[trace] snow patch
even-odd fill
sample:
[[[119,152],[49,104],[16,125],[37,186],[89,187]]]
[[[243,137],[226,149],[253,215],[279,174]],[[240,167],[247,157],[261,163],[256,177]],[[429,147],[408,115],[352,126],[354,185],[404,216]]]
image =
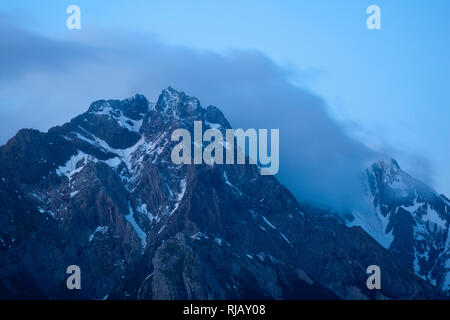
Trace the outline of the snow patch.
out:
[[[116,157],[103,161],[105,163],[109,166],[115,168],[117,168],[122,162],[120,158],[119,157]]]
[[[129,210],[129,214],[125,216],[126,220],[132,225],[137,235],[141,242],[141,246],[143,250],[144,249],[146,245],[146,241],[147,235],[137,223],[134,218],[134,213],[132,208],[131,207],[130,203],[128,204]]]
[[[108,229],[108,226],[98,226],[94,232],[89,236],[89,242],[90,242],[94,239],[96,234],[98,233],[103,234],[103,235],[107,233]]]
[[[353,217],[353,221],[346,221],[346,225],[349,227],[357,226],[361,227],[365,231],[380,244],[385,248],[388,249],[394,239],[393,230],[386,234],[387,227],[389,223],[389,220],[391,213],[387,213],[385,217],[382,213],[378,205],[373,212],[368,214],[367,213],[363,213],[358,210],[352,212]],[[371,197],[368,197],[367,201],[371,204],[372,200]]]
[[[262,252],[259,253],[255,255],[260,259],[261,262],[264,262],[266,257],[266,255]]]
[[[66,165],[61,166],[56,169],[56,173],[60,176],[64,176],[68,177],[70,181],[75,174],[80,172],[88,162],[89,161],[97,161],[93,156],[83,153],[85,152],[78,151],[78,153],[72,156],[65,164]]]
[[[173,209],[169,214],[170,215],[172,215],[178,208],[180,203],[184,196],[186,189],[186,179],[182,179],[180,182],[180,192],[177,196],[176,201],[177,201]]]
[[[242,192],[234,185],[229,181],[227,175],[225,171],[223,171],[223,176],[226,184],[232,188],[238,193],[239,193],[240,196],[242,196]]]
[[[445,229],[446,225],[446,221],[442,219],[439,215],[436,210],[432,209],[428,204],[427,208],[427,212],[426,213],[422,218],[424,221],[436,224],[439,227],[443,229]]]
[[[205,121],[205,125],[209,126],[209,128],[214,129],[218,129],[222,126],[221,125],[220,123],[214,123],[208,122],[206,119]]]
[[[264,216],[262,216],[263,219],[265,223],[271,227],[272,229],[276,229],[276,227]]]
[[[203,233],[202,232],[198,232],[191,236],[191,239],[196,240],[210,239],[209,238],[209,237]]]
[[[290,244],[292,243],[290,241],[283,233],[279,232],[281,236],[282,236],[284,240]]]
[[[105,102],[102,107],[102,109],[91,112],[92,114],[105,116],[116,121],[118,125],[127,129],[130,131],[134,132],[138,132],[142,125],[142,119],[140,120],[134,120],[125,116],[121,110],[116,110],[112,108],[108,102]]]

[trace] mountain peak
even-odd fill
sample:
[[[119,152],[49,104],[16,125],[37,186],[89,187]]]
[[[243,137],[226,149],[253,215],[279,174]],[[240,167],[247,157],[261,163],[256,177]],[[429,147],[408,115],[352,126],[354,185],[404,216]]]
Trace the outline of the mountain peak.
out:
[[[391,158],[389,159],[383,159],[376,162],[371,166],[371,171],[375,171],[380,173],[383,178],[385,182],[393,183],[394,181],[398,181],[403,172],[400,167],[398,163],[395,159]]]
[[[384,159],[377,161],[374,165],[384,169],[387,170],[401,170],[401,169],[398,163],[395,159],[391,158],[387,159]]]
[[[183,116],[195,113],[198,109],[203,110],[198,99],[194,97],[191,97],[182,92],[176,90],[171,87],[168,87],[162,91],[157,101],[155,109],[161,113],[168,115]]]
[[[143,117],[141,116],[149,111],[149,102],[145,96],[137,94],[132,97],[122,100],[100,100],[93,102],[90,106],[88,111],[89,113],[110,115],[108,114],[118,114],[123,113],[127,117],[131,119],[137,120]]]
[[[385,159],[376,162],[367,170],[369,187],[368,202],[373,204],[375,210],[362,215],[356,211],[355,220],[350,224],[360,226],[383,246],[393,253],[396,258],[421,278],[428,281],[434,286],[450,294],[450,273],[448,267],[450,263],[450,201],[443,195],[439,195],[430,187],[411,176],[402,170],[395,159]]]

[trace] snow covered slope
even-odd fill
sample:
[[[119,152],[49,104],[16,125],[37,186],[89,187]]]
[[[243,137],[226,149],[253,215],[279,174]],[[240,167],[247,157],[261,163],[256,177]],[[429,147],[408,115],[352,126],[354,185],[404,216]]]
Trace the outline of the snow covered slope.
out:
[[[354,219],[347,222],[350,226],[359,225],[383,246],[389,249],[396,258],[409,269],[414,271],[418,276],[428,281],[434,285],[450,294],[450,202],[446,197],[437,193],[432,189],[401,170],[396,160],[383,160],[372,165],[367,171],[367,194],[368,200],[373,206],[373,212],[354,212]]]

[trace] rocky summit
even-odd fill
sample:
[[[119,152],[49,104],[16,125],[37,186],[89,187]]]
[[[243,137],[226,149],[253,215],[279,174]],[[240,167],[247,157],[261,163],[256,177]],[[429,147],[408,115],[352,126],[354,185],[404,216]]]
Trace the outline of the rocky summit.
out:
[[[87,112],[45,133],[28,129],[21,130],[0,149],[0,299],[416,299],[445,298],[448,291],[448,249],[449,201],[402,172],[395,163],[377,163],[367,171],[367,195],[375,210],[365,214],[354,212],[352,219],[344,220],[324,209],[301,203],[273,176],[260,176],[258,166],[250,164],[234,165],[175,165],[171,160],[171,151],[176,142],[170,141],[174,129],[183,128],[192,132],[194,121],[202,121],[204,129],[213,128],[224,130],[232,127],[217,107],[202,107],[197,99],[168,87],[163,91],[156,103],[150,103],[142,94],[123,100],[102,100],[92,103]],[[368,290],[366,268],[377,264],[382,270],[381,290]],[[81,269],[81,290],[68,290],[66,268],[75,264]]]
[[[347,225],[359,225],[367,232],[392,253],[396,260],[400,262],[408,269],[414,271],[416,275],[427,281],[447,294],[450,294],[450,201],[443,195],[436,192],[431,188],[402,171],[397,162],[391,159],[379,161],[366,170],[367,180],[365,189],[367,197],[367,202],[374,208],[365,212],[354,212],[354,219],[350,219]]]

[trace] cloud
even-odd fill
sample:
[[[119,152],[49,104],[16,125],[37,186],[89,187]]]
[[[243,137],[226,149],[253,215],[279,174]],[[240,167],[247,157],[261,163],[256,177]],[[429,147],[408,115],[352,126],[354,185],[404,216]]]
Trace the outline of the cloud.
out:
[[[67,43],[62,41],[52,40],[23,30],[11,23],[9,18],[0,14],[0,68],[2,71],[0,74],[0,81],[10,81],[18,77],[24,76],[28,73],[33,72],[51,73],[66,72],[71,64],[84,59],[90,60],[94,57],[90,52],[88,47],[72,43]]]
[[[0,68],[6,70],[0,77],[0,94],[3,98],[0,107],[0,142],[4,142],[22,127],[32,127],[44,130],[61,123],[86,110],[90,102],[104,98],[124,98],[140,92],[154,101],[161,90],[169,85],[199,98],[204,106],[211,104],[220,107],[234,128],[280,128],[280,171],[278,177],[299,199],[340,207],[350,207],[361,194],[360,174],[377,155],[371,150],[348,136],[344,127],[340,126],[328,115],[326,105],[320,97],[303,88],[293,85],[290,79],[299,75],[290,68],[277,64],[259,51],[231,50],[223,54],[169,45],[151,35],[122,32],[118,33],[99,32],[87,34],[84,30],[82,39],[68,41],[52,40],[10,25],[0,19]]]

